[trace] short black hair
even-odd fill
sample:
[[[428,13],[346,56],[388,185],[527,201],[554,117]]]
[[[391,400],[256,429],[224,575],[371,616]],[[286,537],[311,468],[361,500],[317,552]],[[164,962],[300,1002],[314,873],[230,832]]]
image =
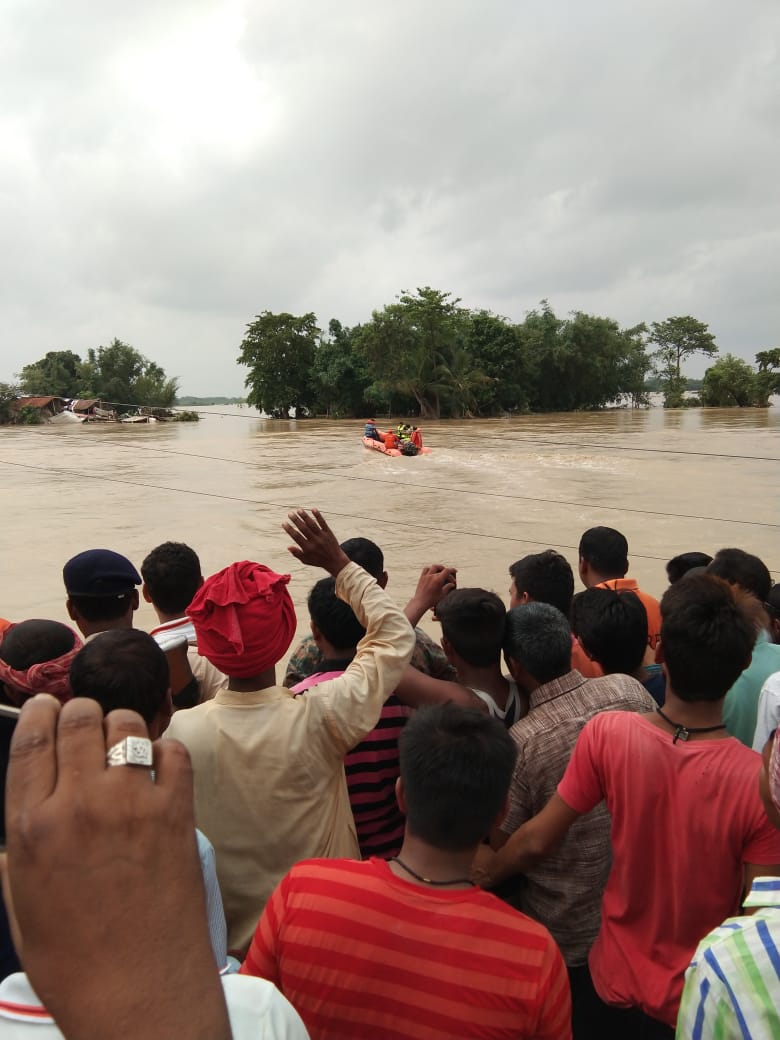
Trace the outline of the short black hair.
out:
[[[760,558],[739,548],[725,548],[718,551],[708,567],[708,573],[720,578],[732,584],[738,585],[754,595],[763,603],[767,600],[772,584],[769,570]]]
[[[706,568],[712,561],[712,556],[703,552],[693,551],[680,554],[668,561],[666,565],[666,571],[669,582],[672,584],[679,580],[690,570],[696,568]]]
[[[542,684],[561,677],[571,670],[572,643],[570,626],[566,617],[556,608],[548,604],[536,602],[527,602],[519,605],[508,612],[506,619],[506,631],[504,647],[505,654],[522,665],[536,681]]]
[[[311,620],[334,648],[343,650],[355,648],[367,631],[360,623],[351,608],[336,595],[334,577],[327,577],[319,580],[311,589],[308,599],[308,607]]]
[[[141,573],[153,605],[166,614],[184,615],[202,582],[201,564],[197,553],[186,544],[168,541],[154,548],[146,557],[141,566]]]
[[[363,537],[354,537],[342,542],[340,547],[351,561],[358,564],[378,581],[382,578],[384,571],[384,559],[382,549],[372,541]]]
[[[488,833],[505,802],[516,759],[516,747],[501,721],[481,711],[447,703],[418,709],[407,722],[399,739],[400,770],[406,802],[408,828],[416,837],[437,848],[450,851],[464,851],[476,846]]]
[[[5,633],[0,644],[0,659],[16,670],[25,671],[35,664],[55,660],[73,650],[76,635],[71,628],[59,622],[41,619],[30,619],[11,626]]]
[[[518,594],[527,593],[532,600],[552,605],[568,616],[574,591],[574,579],[571,566],[564,556],[551,548],[542,552],[525,556],[511,565],[509,571]]]
[[[480,588],[455,589],[442,599],[435,608],[436,619],[441,622],[443,635],[451,644],[456,653],[472,667],[487,667],[495,663],[500,663],[505,631],[506,607],[496,594]]]
[[[755,641],[755,626],[748,612],[737,600],[733,591],[726,582],[709,574],[695,574],[669,586],[661,601],[661,645],[671,688],[684,701],[717,701],[724,697],[746,666]]]
[[[610,589],[590,588],[574,596],[571,615],[572,630],[585,650],[602,668],[606,674],[617,673],[632,675],[642,664],[647,647],[648,625],[646,610],[639,598],[631,591],[617,592]]]
[[[628,570],[628,543],[624,535],[615,529],[601,526],[589,529],[583,533],[579,545],[579,556],[587,562],[600,574],[607,578],[624,577]]]
[[[109,631],[98,635],[85,644],[72,661],[70,672],[70,680],[73,696],[88,697],[99,702],[105,715],[115,709],[122,708],[137,711],[148,725],[154,720],[163,704],[169,687],[169,670],[166,655],[151,636],[138,630],[126,629]]]
[[[121,618],[132,608],[134,589],[121,595],[103,596],[92,596],[70,595],[69,600],[83,618],[90,622],[113,621]]]

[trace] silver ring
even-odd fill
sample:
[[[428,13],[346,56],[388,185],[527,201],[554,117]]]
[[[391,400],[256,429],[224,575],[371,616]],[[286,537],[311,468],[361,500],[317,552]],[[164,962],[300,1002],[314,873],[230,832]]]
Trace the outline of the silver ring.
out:
[[[106,754],[106,766],[130,765],[151,768],[153,764],[153,752],[151,740],[145,737],[128,736],[121,741],[113,745]]]

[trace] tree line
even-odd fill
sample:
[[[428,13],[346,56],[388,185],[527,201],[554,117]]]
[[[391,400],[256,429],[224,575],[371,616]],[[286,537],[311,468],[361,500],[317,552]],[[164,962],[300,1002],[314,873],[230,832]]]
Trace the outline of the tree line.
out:
[[[417,415],[423,418],[489,416],[512,413],[593,410],[620,403],[647,404],[647,377],[654,372],[668,408],[685,405],[687,381],[681,369],[685,360],[697,353],[715,357],[718,347],[706,324],[688,315],[622,329],[614,319],[577,312],[560,318],[545,300],[518,324],[488,311],[463,308],[451,293],[425,287],[401,294],[395,302],[373,312],[370,321],[348,328],[334,318],[323,332],[313,312],[301,315],[263,311],[248,325],[237,362],[247,367],[248,402],[274,417],[313,414],[341,417],[365,416],[371,412]],[[770,394],[780,391],[780,351],[767,351],[758,356],[759,371],[728,355],[708,371],[716,373],[702,384],[702,404],[746,403],[767,405]],[[725,388],[736,365],[746,389],[738,402],[727,402]]]
[[[18,386],[4,389],[30,396],[55,396],[67,399],[82,398],[95,398],[114,405],[168,408],[175,402],[178,389],[178,380],[167,378],[165,371],[134,348],[115,337],[109,345],[89,349],[84,360],[71,350],[50,351],[41,359],[25,366],[17,376]]]

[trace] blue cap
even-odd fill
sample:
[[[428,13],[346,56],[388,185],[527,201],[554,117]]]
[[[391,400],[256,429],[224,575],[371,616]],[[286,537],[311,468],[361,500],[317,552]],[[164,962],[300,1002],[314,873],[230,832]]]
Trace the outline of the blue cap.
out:
[[[66,563],[63,569],[63,578],[66,590],[69,595],[103,597],[122,596],[128,594],[135,586],[140,585],[142,580],[132,563],[124,556],[108,549],[95,549],[85,551],[75,556]]]

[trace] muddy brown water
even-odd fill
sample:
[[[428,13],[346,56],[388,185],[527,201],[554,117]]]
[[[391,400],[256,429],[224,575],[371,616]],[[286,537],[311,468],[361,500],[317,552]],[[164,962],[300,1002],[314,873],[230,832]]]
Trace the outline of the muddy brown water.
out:
[[[198,551],[206,574],[238,559],[254,559],[293,575],[290,589],[298,609],[300,634],[307,630],[306,592],[320,574],[303,567],[286,553],[287,538],[278,526],[290,507],[315,505],[323,511],[340,539],[363,534],[383,547],[392,591],[400,604],[412,593],[421,566],[434,560],[458,566],[460,586],[481,585],[506,597],[509,563],[523,555],[549,547],[559,549],[575,565],[581,531],[598,523],[619,528],[629,539],[631,575],[656,596],[666,587],[664,562],[678,552],[740,546],[761,556],[780,581],[780,406],[764,410],[629,410],[425,424],[424,436],[433,453],[417,458],[390,458],[362,447],[360,423],[311,420],[282,422],[259,419],[250,408],[204,408],[201,423],[140,426],[53,424],[39,428],[0,428],[0,487],[2,491],[2,540],[0,544],[0,615],[15,620],[41,616],[67,621],[61,572],[67,558],[85,548],[108,547],[128,555],[138,567],[149,549],[166,540],[186,541]],[[137,616],[138,628],[154,624],[151,608],[143,604]]]

